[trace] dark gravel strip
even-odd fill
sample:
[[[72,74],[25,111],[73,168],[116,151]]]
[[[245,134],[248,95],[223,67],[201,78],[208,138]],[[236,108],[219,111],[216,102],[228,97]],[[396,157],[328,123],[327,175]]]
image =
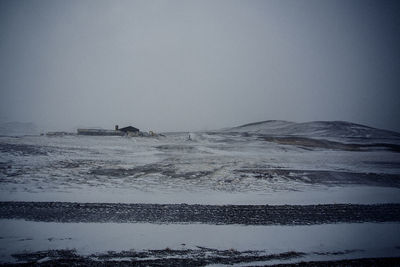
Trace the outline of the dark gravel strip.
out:
[[[207,266],[208,264],[212,264],[212,259],[205,260],[189,259],[178,259],[174,258],[170,259],[160,259],[144,261],[96,261],[88,259],[65,259],[56,259],[42,263],[37,263],[33,262],[12,264],[0,264],[0,266],[52,266],[50,267],[59,266],[124,266],[164,267],[191,266]],[[400,258],[392,257],[394,258],[372,258],[354,259],[331,261],[318,261],[304,262],[288,264],[266,265],[264,266],[287,267],[305,267],[309,266],[316,267],[366,267],[364,266],[387,267],[400,266]],[[229,258],[223,261],[226,262],[230,262]],[[235,263],[223,263],[225,264],[234,265]],[[257,267],[261,265],[253,265]],[[246,265],[250,267],[251,265]]]
[[[0,202],[0,219],[22,219],[34,221],[55,222],[116,222],[121,223],[140,222],[163,223],[191,223],[224,224],[265,225],[302,225],[336,223],[384,222],[400,222],[400,204],[385,204],[365,205],[343,204],[311,205],[198,205],[176,204],[126,204],[92,203],[46,202]]]

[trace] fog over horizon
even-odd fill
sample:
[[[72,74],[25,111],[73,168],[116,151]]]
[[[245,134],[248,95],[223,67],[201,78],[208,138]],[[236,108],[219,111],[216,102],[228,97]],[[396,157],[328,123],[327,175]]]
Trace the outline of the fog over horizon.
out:
[[[121,126],[131,125],[144,130],[165,131],[189,131],[217,129],[265,120],[283,120],[301,122],[320,120],[342,120],[400,132],[400,4],[396,1],[345,0],[249,1],[228,0],[210,1],[104,1],[55,1],[51,0],[25,1],[0,0],[0,122],[13,121],[32,122],[45,130],[72,130],[78,127],[99,127],[112,129],[116,123]]]

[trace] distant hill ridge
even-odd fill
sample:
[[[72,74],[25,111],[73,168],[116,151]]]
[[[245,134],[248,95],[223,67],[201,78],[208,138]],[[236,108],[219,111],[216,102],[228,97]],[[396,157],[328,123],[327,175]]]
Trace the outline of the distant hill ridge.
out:
[[[31,135],[35,135],[39,133],[37,126],[33,123],[27,122],[28,123],[22,122],[2,122],[4,123],[0,123],[0,135],[13,136]]]
[[[281,120],[267,120],[265,121],[255,122],[242,125],[235,127],[233,128],[240,128],[250,126],[265,124],[279,123],[286,124],[294,124],[294,122],[292,122]]]
[[[343,121],[317,121],[298,123],[280,120],[268,120],[266,121],[250,123],[229,129],[228,131],[235,132],[243,132],[276,135],[306,136],[311,137],[316,137],[361,138],[392,139],[400,139],[400,133],[392,131],[374,128],[369,126]]]

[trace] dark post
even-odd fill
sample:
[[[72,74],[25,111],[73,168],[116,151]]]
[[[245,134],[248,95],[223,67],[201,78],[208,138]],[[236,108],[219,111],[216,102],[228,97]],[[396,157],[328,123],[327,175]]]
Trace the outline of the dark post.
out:
[[[115,125],[115,130],[118,131],[119,127],[118,125]]]

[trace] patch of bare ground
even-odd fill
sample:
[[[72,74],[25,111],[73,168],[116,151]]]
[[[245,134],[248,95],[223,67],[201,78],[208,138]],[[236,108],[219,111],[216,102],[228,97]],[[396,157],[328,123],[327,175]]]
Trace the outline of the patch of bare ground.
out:
[[[296,252],[292,251],[278,254],[267,254],[263,251],[238,251],[234,249],[223,250],[201,247],[197,249],[175,250],[167,248],[162,250],[148,250],[139,252],[133,251],[109,252],[102,254],[94,254],[87,256],[78,255],[75,250],[54,250],[26,253],[21,253],[12,255],[19,261],[18,265],[56,266],[57,265],[71,265],[78,266],[82,265],[89,266],[108,266],[112,265],[123,266],[204,266],[208,264],[233,264],[259,261],[282,260],[292,259],[302,257],[306,253]]]
[[[115,252],[111,251],[103,254],[94,254],[86,256],[78,255],[75,250],[54,250],[26,253],[21,253],[12,255],[20,262],[13,264],[5,264],[1,266],[106,266],[205,266],[211,264],[250,264],[256,262],[264,262],[280,260],[298,260],[307,254],[293,251],[277,254],[267,254],[263,251],[238,251],[233,249],[227,250],[220,250],[202,247],[198,247],[198,249],[174,250],[168,248],[161,250],[149,250],[140,252],[130,251]],[[400,258],[395,257],[393,258],[370,258],[352,259],[329,261],[312,261],[287,264],[278,264],[273,266],[399,266],[400,262]]]
[[[293,136],[277,137],[279,136],[262,136],[261,139],[265,141],[272,142],[279,144],[286,145],[292,145],[306,149],[313,149],[317,148],[326,149],[342,150],[347,151],[360,151],[381,150],[383,149],[395,152],[400,152],[400,145],[387,143],[373,143],[367,144],[349,143],[345,143],[323,139],[317,139],[305,137]]]
[[[248,168],[239,169],[234,171],[237,173],[243,175],[250,175],[259,179],[271,180],[277,178],[284,179],[282,180],[301,182],[307,184],[318,184],[330,186],[345,185],[352,185],[354,184],[359,185],[376,186],[400,188],[400,175],[394,174],[368,173],[363,173],[339,171],[309,170],[283,169]]]

